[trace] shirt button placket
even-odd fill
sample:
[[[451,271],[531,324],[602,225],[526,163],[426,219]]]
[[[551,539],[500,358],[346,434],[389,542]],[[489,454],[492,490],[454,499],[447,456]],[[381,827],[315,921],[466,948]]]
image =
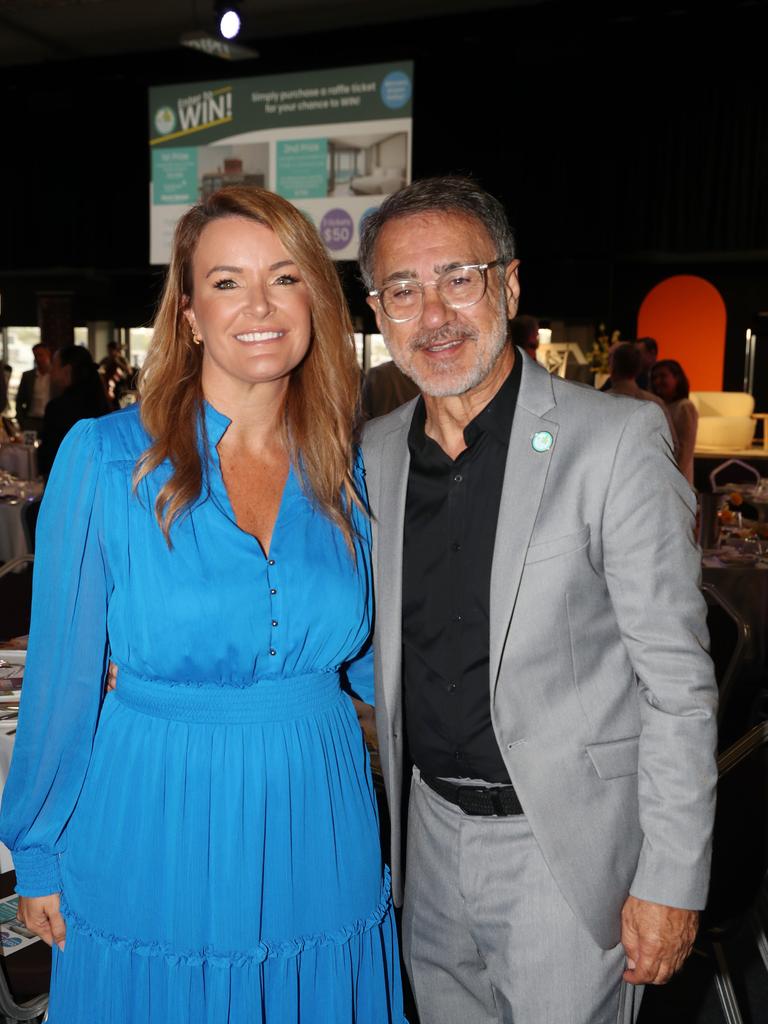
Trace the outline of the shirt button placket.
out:
[[[269,558],[267,561],[267,584],[269,589],[270,601],[270,637],[269,656],[276,657],[278,653],[276,631],[279,625],[280,616],[279,609],[279,603],[281,598],[275,559]]]

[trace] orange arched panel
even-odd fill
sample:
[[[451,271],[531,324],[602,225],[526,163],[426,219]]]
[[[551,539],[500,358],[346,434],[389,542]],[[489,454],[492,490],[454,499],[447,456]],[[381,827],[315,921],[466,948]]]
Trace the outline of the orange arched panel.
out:
[[[659,344],[659,358],[671,358],[680,361],[689,379],[692,391],[722,391],[726,324],[726,306],[718,290],[703,278],[691,275],[677,275],[666,279],[652,288],[643,301],[638,314],[637,337],[653,336]]]

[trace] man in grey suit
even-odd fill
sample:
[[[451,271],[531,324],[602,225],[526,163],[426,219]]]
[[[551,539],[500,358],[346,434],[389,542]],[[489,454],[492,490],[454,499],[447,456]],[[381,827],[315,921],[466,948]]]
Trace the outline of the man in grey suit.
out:
[[[423,396],[367,426],[363,440],[367,488],[374,525],[376,716],[381,759],[391,814],[393,887],[396,903],[404,896],[403,945],[422,1024],[610,1024],[635,1018],[643,984],[665,982],[687,957],[707,893],[715,783],[715,682],[706,649],[705,605],[697,587],[700,557],[693,538],[693,494],[675,466],[666,420],[655,404],[610,397],[554,377],[506,343],[507,318],[516,314],[520,287],[512,237],[501,204],[465,178],[419,181],[390,196],[365,223],[359,262],[378,324],[396,364],[418,384]],[[401,863],[401,796],[408,755],[412,761],[405,869]]]

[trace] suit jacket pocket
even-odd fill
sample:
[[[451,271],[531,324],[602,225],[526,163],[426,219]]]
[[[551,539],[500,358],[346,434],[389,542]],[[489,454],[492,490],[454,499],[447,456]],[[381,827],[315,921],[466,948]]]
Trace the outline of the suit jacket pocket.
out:
[[[604,780],[630,775],[637,774],[638,768],[638,755],[639,735],[601,743],[587,745],[586,750],[599,777]]]
[[[525,564],[535,563],[576,551],[581,549],[589,543],[590,535],[590,528],[588,524],[581,529],[575,532],[555,538],[531,544],[528,549],[526,557]]]

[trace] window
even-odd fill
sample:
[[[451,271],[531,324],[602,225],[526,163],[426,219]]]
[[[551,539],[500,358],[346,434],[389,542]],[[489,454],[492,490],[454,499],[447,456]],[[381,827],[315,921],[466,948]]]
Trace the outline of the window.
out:
[[[134,367],[141,368],[145,361],[149,346],[153,336],[153,328],[140,327],[142,328],[130,328],[128,331],[128,361]]]
[[[358,362],[361,368],[364,368],[365,364],[365,336],[359,332],[355,332],[354,337],[356,353]]]
[[[357,358],[362,369],[366,372],[371,368],[389,360],[390,356],[381,334],[364,334],[356,332],[354,336]]]
[[[372,334],[367,336],[370,348],[370,366],[373,367],[390,360],[390,356],[381,334]]]

